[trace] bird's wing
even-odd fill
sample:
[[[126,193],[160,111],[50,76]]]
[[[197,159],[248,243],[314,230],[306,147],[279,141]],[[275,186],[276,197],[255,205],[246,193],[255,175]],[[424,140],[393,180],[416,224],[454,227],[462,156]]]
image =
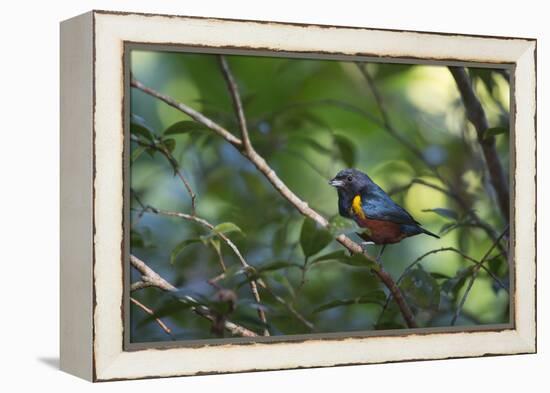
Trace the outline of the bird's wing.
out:
[[[389,221],[400,224],[408,224],[419,225],[419,223],[403,208],[396,203],[385,193],[377,193],[375,194],[365,195],[362,199],[362,205],[365,215],[370,219],[385,221]]]

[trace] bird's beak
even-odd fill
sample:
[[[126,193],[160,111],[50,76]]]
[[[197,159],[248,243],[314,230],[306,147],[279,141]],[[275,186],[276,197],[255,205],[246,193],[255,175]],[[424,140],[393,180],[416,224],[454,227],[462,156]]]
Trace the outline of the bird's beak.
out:
[[[333,179],[329,181],[328,184],[334,187],[339,188],[337,187],[342,187],[344,184],[343,180]]]

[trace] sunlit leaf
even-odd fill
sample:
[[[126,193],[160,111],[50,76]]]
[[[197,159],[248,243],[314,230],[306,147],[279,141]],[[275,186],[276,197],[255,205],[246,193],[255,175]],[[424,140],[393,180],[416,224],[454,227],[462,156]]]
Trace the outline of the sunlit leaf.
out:
[[[213,228],[214,232],[219,233],[225,234],[229,233],[236,232],[240,233],[244,235],[243,231],[234,223],[232,222],[225,222],[217,225]]]
[[[503,134],[508,132],[508,128],[504,127],[493,127],[488,129],[487,129],[484,134],[484,139],[485,139],[496,136],[497,135]]]
[[[300,242],[303,252],[306,257],[310,257],[325,248],[333,239],[332,234],[326,229],[321,227],[314,221],[308,217],[306,217],[303,223],[300,236]]]
[[[180,121],[173,124],[164,131],[162,135],[172,135],[183,134],[194,131],[201,131],[208,130],[208,128],[202,124],[198,123],[194,121],[190,121],[186,120],[187,121]]]

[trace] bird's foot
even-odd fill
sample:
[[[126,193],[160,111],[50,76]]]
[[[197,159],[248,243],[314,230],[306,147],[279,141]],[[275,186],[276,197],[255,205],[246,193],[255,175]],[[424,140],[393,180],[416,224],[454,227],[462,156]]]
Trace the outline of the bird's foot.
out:
[[[381,257],[385,249],[386,245],[385,243],[384,245],[382,245],[379,251],[375,260],[378,265],[382,266],[381,259]]]
[[[371,241],[364,241],[360,243],[362,249],[364,253],[367,253],[368,251],[367,247],[368,245],[372,245],[375,243]]]

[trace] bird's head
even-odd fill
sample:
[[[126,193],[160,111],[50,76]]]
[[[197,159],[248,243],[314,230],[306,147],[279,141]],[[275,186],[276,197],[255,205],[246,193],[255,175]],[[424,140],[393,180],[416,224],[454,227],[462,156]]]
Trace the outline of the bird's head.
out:
[[[348,168],[340,171],[333,179],[329,181],[329,185],[330,185],[336,188],[340,191],[348,192],[356,195],[367,188],[372,184],[372,180],[364,173],[358,170],[353,168]]]

